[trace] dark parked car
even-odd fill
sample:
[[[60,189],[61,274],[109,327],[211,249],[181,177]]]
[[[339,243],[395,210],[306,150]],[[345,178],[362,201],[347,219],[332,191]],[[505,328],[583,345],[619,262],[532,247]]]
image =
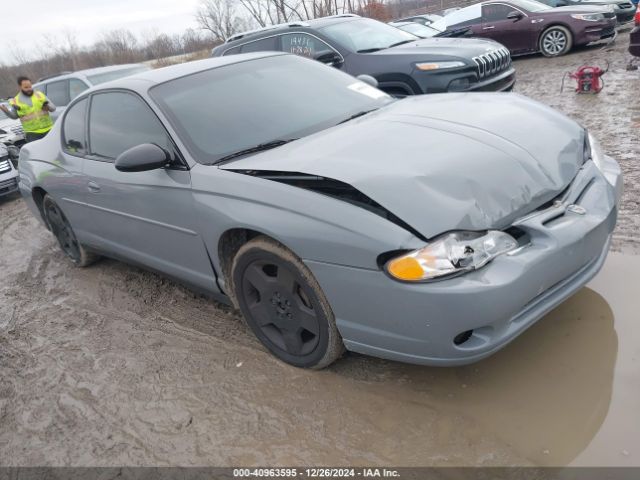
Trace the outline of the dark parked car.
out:
[[[484,2],[467,7],[444,17],[447,30],[468,27],[473,36],[495,40],[509,48],[512,55],[540,52],[546,56],[553,57],[565,54],[574,46],[591,44],[614,38],[616,34],[615,27],[617,23],[615,13],[606,7],[575,6],[554,8],[534,0],[509,0]]]
[[[397,97],[418,94],[454,91],[500,91],[511,90],[515,82],[515,73],[508,50],[492,40],[438,38],[424,39],[377,21],[353,15],[342,15],[303,22],[278,25],[255,31],[238,34],[213,50],[213,56],[219,56],[258,51],[282,51],[315,59],[339,69],[354,76],[371,75],[378,81],[380,89]]]
[[[576,6],[604,6],[610,8],[616,15],[618,23],[622,24],[633,20],[635,12],[635,7],[631,1],[617,0],[537,0],[551,7]]]
[[[409,17],[399,19],[394,22],[404,22],[404,21],[422,24],[423,25],[429,25],[442,19],[443,17],[442,15],[428,14],[421,15],[416,15]]]

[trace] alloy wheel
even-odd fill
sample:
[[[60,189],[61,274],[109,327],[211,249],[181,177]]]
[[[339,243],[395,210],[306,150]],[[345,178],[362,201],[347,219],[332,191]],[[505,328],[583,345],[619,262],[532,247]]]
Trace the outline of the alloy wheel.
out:
[[[543,47],[546,52],[551,55],[557,55],[563,52],[567,45],[567,38],[564,32],[557,30],[551,30],[544,36],[543,43]]]

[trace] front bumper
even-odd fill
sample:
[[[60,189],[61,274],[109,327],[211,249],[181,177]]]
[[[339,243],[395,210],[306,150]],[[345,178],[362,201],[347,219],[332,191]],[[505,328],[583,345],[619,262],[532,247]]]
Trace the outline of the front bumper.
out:
[[[592,45],[601,43],[614,41],[617,36],[616,25],[616,19],[609,20],[611,21],[597,22],[593,22],[593,24],[585,25],[582,31],[576,33],[574,40],[574,45]],[[592,22],[583,22],[587,24]]]
[[[465,91],[474,92],[492,91],[497,92],[510,91],[514,88],[516,80],[516,74],[515,69],[512,67],[496,75],[471,85],[471,87]]]
[[[306,262],[321,285],[333,309],[338,327],[347,349],[375,356],[417,364],[449,366],[470,363],[488,356],[503,347],[552,309],[586,284],[600,269],[607,255],[611,233],[615,227],[618,203],[622,190],[622,182],[619,168],[613,159],[607,158],[604,176],[591,161],[582,168],[562,198],[560,204],[528,215],[513,224],[527,234],[529,241],[526,247],[499,257],[482,269],[447,280],[432,283],[410,284],[396,282],[380,271],[360,269],[310,261]],[[453,339],[464,332],[470,332],[468,340],[458,346]],[[585,214],[572,213],[567,206],[577,204],[586,210]]]
[[[12,169],[7,172],[0,173],[0,197],[19,191],[18,172],[11,166],[9,167]]]

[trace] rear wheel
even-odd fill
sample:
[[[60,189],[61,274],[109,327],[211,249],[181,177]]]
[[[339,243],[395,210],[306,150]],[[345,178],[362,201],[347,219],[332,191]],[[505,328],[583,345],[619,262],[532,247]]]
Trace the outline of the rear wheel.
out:
[[[554,57],[566,54],[572,48],[572,34],[567,28],[560,26],[552,26],[543,32],[540,38],[540,43],[539,47],[542,54],[548,57]]]
[[[260,341],[278,358],[294,366],[318,369],[326,367],[342,355],[344,347],[336,326],[332,311],[319,285],[309,270],[297,256],[276,241],[263,237],[259,237],[242,246],[234,259],[231,271],[234,293],[240,308],[248,324]]]
[[[100,257],[88,251],[79,243],[71,226],[66,217],[60,208],[50,195],[46,194],[43,199],[42,208],[44,216],[49,228],[56,238],[62,250],[73,262],[77,266],[84,267],[89,265]]]

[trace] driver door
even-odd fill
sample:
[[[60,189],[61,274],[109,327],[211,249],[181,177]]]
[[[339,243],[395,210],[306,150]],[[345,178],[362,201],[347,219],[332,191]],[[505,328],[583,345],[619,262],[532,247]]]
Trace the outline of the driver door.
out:
[[[159,271],[210,291],[215,289],[215,276],[202,239],[198,231],[193,205],[190,171],[181,161],[176,148],[160,121],[145,102],[135,94],[124,91],[110,91],[92,95],[88,123],[89,145],[90,152],[83,163],[86,182],[86,204],[91,220],[88,227],[91,243],[108,252]],[[130,148],[145,143],[154,143],[171,153],[175,160],[172,166],[143,172],[122,172],[115,169],[114,162],[116,157]]]
[[[507,4],[494,3],[482,4],[482,28],[478,36],[494,40],[504,45],[513,53],[530,51],[533,38],[532,25],[528,18],[525,14],[514,7]],[[513,12],[521,13],[523,18],[517,19],[506,18]]]

